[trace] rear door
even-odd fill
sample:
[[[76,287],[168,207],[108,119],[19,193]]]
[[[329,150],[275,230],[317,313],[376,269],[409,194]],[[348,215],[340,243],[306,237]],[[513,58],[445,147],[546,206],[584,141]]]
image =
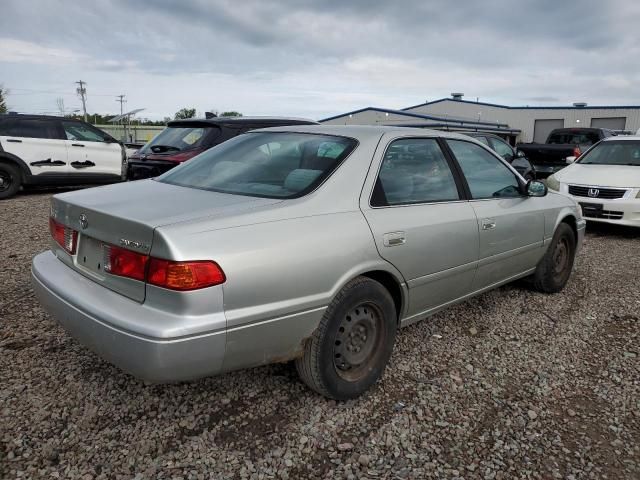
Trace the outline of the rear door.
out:
[[[68,150],[69,172],[103,175],[122,176],[122,149],[119,143],[115,142],[110,136],[98,129],[82,122],[72,121],[61,121],[65,136]]]
[[[455,175],[452,166],[443,153],[440,142],[435,138],[391,138],[384,145],[382,159],[374,163],[376,177],[370,192],[361,197],[361,208],[370,226],[380,255],[396,267],[403,275],[409,288],[408,317],[416,317],[422,313],[456,299],[470,292],[478,255],[478,227],[473,208],[464,200],[459,176]]]
[[[502,161],[487,149],[469,141],[448,139],[447,144],[460,166],[468,186],[472,206],[477,216],[480,248],[478,268],[473,287],[474,291],[505,281],[535,267],[543,252],[545,199],[537,197],[529,197],[524,194],[516,174]]]
[[[66,143],[63,139],[61,130],[58,128],[57,121],[44,118],[23,118],[17,117],[5,120],[0,131],[0,143],[5,151],[19,158],[27,164],[33,176],[48,174],[56,174],[65,175],[68,171],[68,160]]]

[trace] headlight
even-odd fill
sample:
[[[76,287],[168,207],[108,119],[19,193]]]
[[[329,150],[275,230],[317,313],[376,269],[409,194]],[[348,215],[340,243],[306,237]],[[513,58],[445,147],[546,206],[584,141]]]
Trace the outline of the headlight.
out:
[[[560,191],[560,182],[554,176],[553,174],[546,179],[546,184],[549,190]]]

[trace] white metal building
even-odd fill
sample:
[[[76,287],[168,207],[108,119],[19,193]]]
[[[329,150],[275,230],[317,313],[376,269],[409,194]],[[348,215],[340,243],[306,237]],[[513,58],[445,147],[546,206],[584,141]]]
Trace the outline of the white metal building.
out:
[[[472,101],[462,100],[462,94],[452,94],[452,98],[446,98],[397,110],[369,107],[320,120],[321,123],[338,124],[392,125],[442,128],[454,130],[477,130],[493,132],[509,138],[514,142],[544,142],[549,132],[555,128],[582,127],[597,127],[615,130],[635,132],[640,128],[640,106],[589,106],[584,103],[577,103],[572,106],[562,107],[515,107]]]

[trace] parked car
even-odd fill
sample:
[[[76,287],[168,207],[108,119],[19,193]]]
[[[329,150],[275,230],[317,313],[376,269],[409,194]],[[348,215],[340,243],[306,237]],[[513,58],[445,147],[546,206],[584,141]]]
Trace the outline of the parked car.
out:
[[[8,198],[16,194],[21,188],[36,185],[66,185],[111,183],[123,180],[126,172],[126,157],[124,147],[110,135],[82,121],[68,118],[37,115],[0,114],[0,199]]]
[[[466,133],[493,150],[505,160],[510,163],[513,168],[526,180],[536,180],[536,173],[534,167],[525,156],[524,152],[515,149],[499,136],[485,133]]]
[[[169,122],[166,129],[145,145],[137,152],[129,156],[129,164],[127,178],[131,180],[136,180],[158,176],[167,171],[210,148],[245,132],[256,129],[279,126],[318,124],[314,121],[305,119],[276,117],[213,117],[215,118],[179,120]]]
[[[591,147],[602,139],[615,136],[611,130],[599,128],[564,128],[552,130],[545,144],[527,143],[517,145],[517,149],[523,152],[535,168],[538,178],[545,178],[567,166],[566,158],[571,157],[578,157]]]
[[[36,296],[52,316],[81,342],[126,371],[153,382],[180,381],[258,365],[294,360],[301,378],[315,391],[337,400],[361,395],[379,379],[391,355],[397,328],[420,320],[443,308],[522,277],[531,277],[534,287],[544,292],[558,292],[565,286],[584,235],[585,224],[577,204],[565,195],[550,193],[541,182],[524,182],[509,164],[470,137],[453,133],[397,127],[319,126],[274,127],[237,136],[157,178],[56,195],[52,199],[50,225],[53,239],[50,250],[35,257],[31,269]]]
[[[580,157],[576,162],[547,178],[547,184],[550,189],[572,196],[581,205],[584,217],[589,221],[602,222],[640,227],[640,136],[620,136],[606,138]]]

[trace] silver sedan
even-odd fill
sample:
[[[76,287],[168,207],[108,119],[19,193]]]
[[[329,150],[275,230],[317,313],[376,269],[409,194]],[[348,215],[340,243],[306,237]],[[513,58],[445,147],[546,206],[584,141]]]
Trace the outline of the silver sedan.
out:
[[[575,256],[583,241],[585,223],[576,202],[533,181],[527,182],[491,150],[468,136],[418,129],[350,126],[295,126],[256,131],[231,139],[157,178],[55,195],[51,204],[51,250],[34,257],[32,268],[33,285],[40,302],[69,333],[107,360],[138,377],[155,382],[174,382],[270,363],[294,360],[301,378],[315,391],[338,400],[361,395],[379,379],[390,357],[398,328],[423,319],[443,308],[522,277],[530,277],[532,287],[547,293],[560,292],[570,277]]]

